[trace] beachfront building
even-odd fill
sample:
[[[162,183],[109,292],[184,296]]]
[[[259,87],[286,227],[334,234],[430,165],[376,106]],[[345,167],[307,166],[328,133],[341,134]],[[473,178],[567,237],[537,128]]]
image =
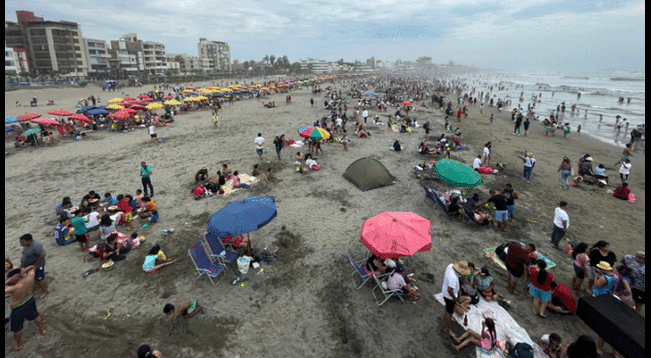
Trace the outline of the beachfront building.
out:
[[[144,59],[144,64],[145,70],[152,74],[165,74],[167,70],[167,59],[165,53],[165,48],[164,44],[158,42],[150,41],[146,41],[142,43]]]
[[[5,47],[5,75],[11,75],[25,73],[29,73],[29,68],[27,56],[27,50],[23,48],[15,48]]]
[[[167,69],[167,73],[170,74],[179,74],[181,71],[180,63],[176,58],[176,54],[174,54],[166,53]]]
[[[168,54],[168,61],[170,58],[179,63],[179,69],[182,74],[191,74],[201,72],[203,71],[203,66],[201,60],[196,56],[190,56],[186,54],[182,53],[172,53]]]
[[[200,38],[198,45],[198,56],[202,61],[202,69],[206,72],[231,72],[231,60],[230,47],[227,43],[218,41],[210,41],[205,38]]]
[[[16,11],[17,22],[5,21],[5,37],[6,47],[25,49],[28,61],[28,68],[33,75],[62,75],[70,77],[84,77],[87,72],[87,66],[83,38],[78,23],[67,21],[47,21],[42,17],[36,17],[32,11]]]
[[[88,74],[91,75],[107,74],[109,70],[109,62],[111,55],[109,54],[107,42],[104,40],[84,38],[85,51],[86,55],[86,59],[88,66]]]
[[[337,70],[336,64],[323,60],[314,59],[308,57],[307,60],[300,60],[301,68],[304,71],[310,71],[315,74],[336,72]]]
[[[145,69],[143,46],[143,42],[137,38],[135,33],[124,34],[119,40],[111,40],[111,47],[108,51],[111,57],[109,61],[110,65],[110,70],[113,74],[121,77],[125,77],[129,75],[134,75],[139,76]]]

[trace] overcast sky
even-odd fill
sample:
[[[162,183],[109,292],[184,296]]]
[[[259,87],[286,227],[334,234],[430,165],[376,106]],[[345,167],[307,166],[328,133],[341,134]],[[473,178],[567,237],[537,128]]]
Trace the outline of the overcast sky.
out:
[[[265,55],[288,56],[291,63],[309,57],[332,61],[343,58],[347,61],[364,60],[372,56],[384,61],[413,60],[421,56],[432,56],[434,63],[453,62],[485,68],[532,72],[553,71],[563,74],[576,74],[602,70],[645,70],[645,1],[591,0],[481,0],[400,1],[386,0],[364,1],[344,0],[242,0],[229,2],[188,0],[156,0],[91,2],[86,0],[37,1],[33,0],[7,0],[5,4],[5,20],[16,21],[15,10],[31,11],[47,20],[66,20],[80,23],[84,37],[111,40],[131,32],[137,33],[139,39],[163,42],[167,51],[197,55],[197,44],[200,37],[230,43],[232,59],[260,61]]]

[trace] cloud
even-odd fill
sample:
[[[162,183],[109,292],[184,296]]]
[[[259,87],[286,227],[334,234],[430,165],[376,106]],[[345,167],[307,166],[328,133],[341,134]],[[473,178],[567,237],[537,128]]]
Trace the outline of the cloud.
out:
[[[511,69],[531,69],[582,70],[623,66],[644,69],[645,47],[645,5],[641,0],[619,1],[535,0],[438,0],[414,1],[380,0],[372,2],[352,2],[348,0],[314,1],[290,0],[267,1],[257,0],[243,0],[235,2],[208,2],[196,0],[146,0],[137,2],[122,0],[92,4],[79,0],[53,2],[8,0],[5,5],[5,19],[15,19],[15,9],[33,11],[49,20],[66,20],[79,22],[85,37],[114,40],[126,33],[137,33],[142,40],[163,42],[168,52],[183,52],[196,56],[199,37],[228,42],[231,46],[232,58],[241,60],[260,59],[265,55],[288,56],[291,62],[310,57],[331,60],[363,60],[371,56],[384,60],[415,60],[418,56],[429,55],[438,63],[453,61],[464,64]]]

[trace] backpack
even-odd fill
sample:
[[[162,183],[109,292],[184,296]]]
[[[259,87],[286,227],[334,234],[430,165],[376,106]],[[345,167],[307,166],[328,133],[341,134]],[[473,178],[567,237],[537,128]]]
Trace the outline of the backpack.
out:
[[[509,356],[507,357],[512,358],[533,358],[534,356],[533,350],[532,346],[527,343],[521,342],[516,344],[510,352]]]
[[[192,194],[196,197],[201,197],[206,191],[204,187],[202,186],[197,186],[192,192]]]

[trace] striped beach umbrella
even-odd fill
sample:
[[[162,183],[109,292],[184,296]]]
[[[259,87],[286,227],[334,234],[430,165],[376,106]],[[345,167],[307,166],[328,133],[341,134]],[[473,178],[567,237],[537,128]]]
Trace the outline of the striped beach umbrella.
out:
[[[315,140],[329,139],[331,136],[329,132],[319,127],[309,126],[308,127],[304,127],[299,129],[298,132],[301,137],[307,138]]]

